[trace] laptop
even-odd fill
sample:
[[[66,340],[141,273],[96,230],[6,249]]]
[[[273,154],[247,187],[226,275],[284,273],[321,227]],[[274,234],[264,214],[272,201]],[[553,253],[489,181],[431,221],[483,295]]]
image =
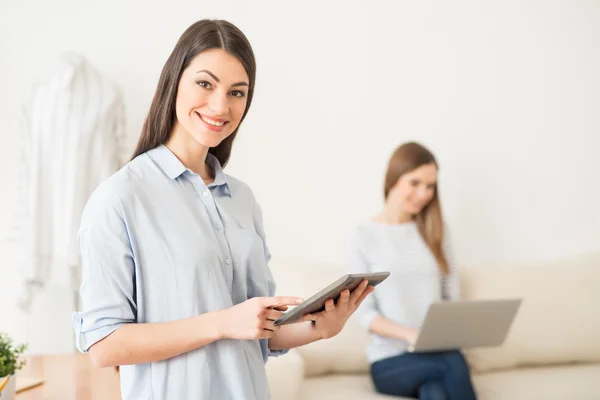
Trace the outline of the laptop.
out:
[[[415,344],[409,348],[409,352],[427,352],[453,350],[478,347],[493,347],[503,345],[523,299],[501,299],[494,300],[455,301],[451,302],[434,302],[429,308]]]

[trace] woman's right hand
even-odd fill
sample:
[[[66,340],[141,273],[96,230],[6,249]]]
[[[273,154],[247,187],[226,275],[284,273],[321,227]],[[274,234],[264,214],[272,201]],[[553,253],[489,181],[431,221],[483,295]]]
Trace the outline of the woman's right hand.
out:
[[[253,340],[271,338],[275,332],[280,328],[273,325],[274,321],[280,317],[287,308],[287,306],[295,306],[303,302],[302,298],[294,297],[278,296],[276,297],[260,297],[252,298],[223,311],[220,320],[222,335],[225,338],[244,340]]]
[[[406,330],[403,335],[409,346],[414,346],[418,337],[419,333],[419,329],[411,328],[403,328]]]

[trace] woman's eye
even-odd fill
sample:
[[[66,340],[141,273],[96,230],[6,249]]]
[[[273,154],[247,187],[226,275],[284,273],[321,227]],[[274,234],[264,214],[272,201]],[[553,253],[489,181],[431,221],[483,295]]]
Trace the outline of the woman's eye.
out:
[[[207,89],[211,88],[211,84],[207,81],[200,81],[196,83],[201,87]]]
[[[416,187],[419,185],[419,181],[414,180],[412,181],[411,182],[411,186]]]
[[[237,90],[233,90],[232,92],[231,90],[231,95],[237,98],[242,98],[246,95],[245,94],[243,91]]]

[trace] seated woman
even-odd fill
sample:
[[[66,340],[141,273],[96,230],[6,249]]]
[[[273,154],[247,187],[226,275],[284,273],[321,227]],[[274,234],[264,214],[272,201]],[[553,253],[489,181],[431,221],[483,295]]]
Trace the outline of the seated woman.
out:
[[[349,272],[356,273],[391,271],[390,277],[363,303],[357,314],[361,323],[371,332],[372,340],[368,352],[372,380],[378,392],[391,395],[414,397],[426,400],[440,399],[467,400],[476,398],[470,376],[469,367],[460,351],[449,351],[430,353],[409,353],[408,348],[415,343],[419,330],[430,304],[441,299],[454,300],[459,298],[459,283],[448,238],[444,227],[437,187],[438,177],[438,165],[432,153],[418,143],[406,143],[398,148],[391,157],[386,174],[384,191],[385,203],[383,210],[370,221],[359,225],[352,236],[349,253]]]

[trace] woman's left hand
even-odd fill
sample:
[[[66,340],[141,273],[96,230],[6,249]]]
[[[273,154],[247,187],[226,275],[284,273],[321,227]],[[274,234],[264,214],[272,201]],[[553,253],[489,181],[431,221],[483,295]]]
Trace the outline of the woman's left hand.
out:
[[[321,312],[304,315],[304,321],[313,321],[315,329],[318,335],[323,339],[328,339],[338,334],[342,329],[349,318],[358,308],[364,299],[374,290],[374,286],[368,286],[368,281],[365,280],[351,292],[347,289],[341,292],[341,293],[336,305],[332,299],[327,300],[325,304],[325,310]]]

